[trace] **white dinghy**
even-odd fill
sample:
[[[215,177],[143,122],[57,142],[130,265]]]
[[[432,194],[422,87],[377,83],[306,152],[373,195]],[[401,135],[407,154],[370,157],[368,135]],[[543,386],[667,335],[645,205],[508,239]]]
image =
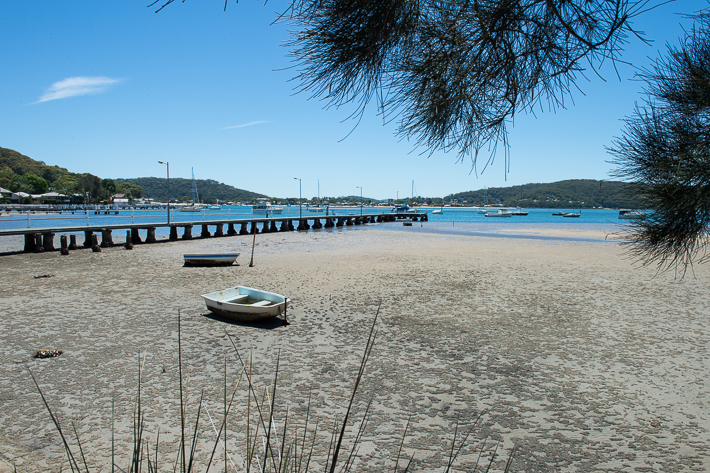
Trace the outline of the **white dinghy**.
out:
[[[208,309],[214,313],[241,322],[251,322],[274,317],[285,313],[289,299],[282,295],[242,286],[235,287],[202,295]]]

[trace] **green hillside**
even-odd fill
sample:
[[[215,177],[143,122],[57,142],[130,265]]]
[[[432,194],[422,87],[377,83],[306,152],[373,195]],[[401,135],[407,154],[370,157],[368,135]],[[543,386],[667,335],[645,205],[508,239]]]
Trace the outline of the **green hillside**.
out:
[[[639,202],[629,195],[627,191],[627,184],[615,181],[581,180],[566,180],[547,184],[530,184],[501,188],[490,188],[453,194],[445,197],[443,201],[448,202],[455,200],[460,204],[466,201],[468,205],[483,205],[485,196],[489,205],[501,205],[513,207],[517,206],[529,208],[585,208],[599,207],[614,208],[636,208],[640,206]]]
[[[63,194],[72,196],[72,203],[83,203],[87,198],[92,202],[100,202],[115,193],[123,193],[135,198],[142,197],[142,189],[131,182],[120,185],[109,179],[102,179],[89,173],[74,173],[56,165],[52,166],[40,161],[35,160],[16,151],[0,147],[0,186],[15,192],[23,192],[29,194],[42,194],[52,190]]]
[[[125,194],[134,199],[144,197],[165,201],[167,197],[167,178],[103,179],[89,173],[75,173],[61,167],[48,165],[10,149],[0,148],[0,186],[13,192],[24,192],[28,194],[41,194],[53,190],[59,193],[72,196],[72,203],[84,203],[86,199],[93,203],[105,201],[113,194]],[[218,201],[250,201],[263,195],[239,189],[211,180],[197,180],[197,187],[202,203],[215,203]],[[192,181],[185,179],[170,179],[170,198],[188,201],[192,199]]]
[[[261,197],[268,197],[264,195],[240,189],[210,179],[206,180],[195,180],[200,202],[210,204],[228,201],[238,201],[249,202]],[[113,179],[118,184],[129,183],[142,187],[144,196],[159,201],[166,201],[168,197],[167,178],[143,177],[142,178],[120,179]],[[170,199],[186,202],[192,201],[192,180],[180,178],[170,178]]]
[[[74,202],[83,202],[84,198],[90,198],[91,202],[102,202],[115,193],[123,193],[133,198],[148,197],[162,202],[168,198],[167,179],[154,177],[103,179],[88,173],[81,174],[71,172],[66,169],[34,160],[11,149],[0,148],[0,186],[15,192],[21,191],[30,194],[38,194],[53,190],[66,195],[78,194],[72,198]],[[589,208],[596,207],[619,208],[637,208],[643,206],[628,195],[626,183],[615,181],[580,180],[566,180],[547,184],[527,184],[518,186],[482,189],[452,194],[445,197],[416,197],[416,201],[436,205],[454,202],[469,205],[483,205],[485,195],[488,203],[513,207],[518,206],[528,208]],[[208,203],[231,201],[250,202],[265,195],[240,189],[210,179],[195,181],[201,202]],[[173,177],[170,181],[170,199],[188,202],[192,200],[192,180]],[[352,200],[359,200],[359,196],[353,196]]]

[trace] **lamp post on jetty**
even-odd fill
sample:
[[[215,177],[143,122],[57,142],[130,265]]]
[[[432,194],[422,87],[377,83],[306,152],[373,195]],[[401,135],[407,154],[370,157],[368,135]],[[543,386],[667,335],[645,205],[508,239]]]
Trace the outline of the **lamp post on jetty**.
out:
[[[299,218],[302,218],[302,207],[301,188],[301,178],[295,177],[294,178],[294,179],[299,180]]]
[[[167,168],[167,222],[169,226],[170,224],[170,198],[169,177],[169,162],[164,162],[159,160],[157,161],[161,164],[165,164]]]
[[[361,191],[361,216],[363,213],[363,207],[364,203],[362,195],[362,187],[360,186],[356,186],[357,189],[358,187]]]

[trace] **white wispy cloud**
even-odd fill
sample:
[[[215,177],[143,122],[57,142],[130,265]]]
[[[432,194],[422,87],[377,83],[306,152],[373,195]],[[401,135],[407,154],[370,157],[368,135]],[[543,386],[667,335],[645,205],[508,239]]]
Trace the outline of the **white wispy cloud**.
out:
[[[231,126],[224,127],[218,130],[218,131],[241,128],[252,126],[265,123],[270,123],[270,121],[265,121],[261,120],[263,121],[255,121],[243,124]]]
[[[35,103],[39,103],[44,102],[82,95],[94,95],[102,93],[121,80],[102,76],[95,77],[70,77],[54,83],[45,92]]]

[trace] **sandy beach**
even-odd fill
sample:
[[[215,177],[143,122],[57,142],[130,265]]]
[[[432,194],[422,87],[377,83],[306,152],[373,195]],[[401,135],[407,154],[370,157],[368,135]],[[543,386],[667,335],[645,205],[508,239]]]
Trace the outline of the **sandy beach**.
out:
[[[342,418],[377,309],[376,341],[355,404],[355,420],[360,419],[370,399],[370,415],[352,471],[393,471],[404,428],[410,422],[402,451],[413,458],[411,471],[443,471],[458,422],[457,445],[465,431],[474,426],[453,471],[472,471],[480,450],[485,461],[497,449],[492,471],[502,471],[513,447],[512,472],[710,472],[710,266],[698,266],[683,278],[634,265],[618,242],[604,241],[606,234],[583,234],[599,242],[413,233],[394,223],[332,231],[277,233],[256,236],[253,267],[249,267],[253,237],[242,236],[136,245],[130,252],[118,246],[95,253],[83,248],[63,257],[59,252],[24,254],[21,237],[0,240],[0,334],[4,355],[0,363],[0,471],[36,472],[70,470],[60,439],[30,375],[31,370],[64,429],[76,428],[91,471],[110,471],[112,400],[115,404],[115,432],[120,468],[127,468],[140,363],[146,437],[153,443],[160,427],[162,471],[172,471],[179,428],[178,311],[181,318],[182,363],[191,429],[203,394],[197,462],[204,465],[216,438],[205,409],[217,424],[222,414],[225,363],[231,391],[242,368],[228,334],[244,359],[251,359],[259,397],[273,382],[278,358],[277,427],[303,425],[310,395],[312,423],[319,419],[320,450],[326,449],[335,420]],[[239,284],[287,295],[292,300],[288,313],[290,324],[239,325],[210,315],[199,295]],[[228,423],[228,449],[236,459],[245,451],[247,392],[241,384]],[[237,267],[183,268],[182,253],[212,253],[241,251]],[[64,351],[58,358],[32,358],[40,347]],[[356,434],[350,428],[346,440],[348,450]],[[384,225],[397,225],[402,231],[384,231]],[[555,236],[554,231],[540,229],[539,235]],[[215,461],[222,468],[220,448]]]

